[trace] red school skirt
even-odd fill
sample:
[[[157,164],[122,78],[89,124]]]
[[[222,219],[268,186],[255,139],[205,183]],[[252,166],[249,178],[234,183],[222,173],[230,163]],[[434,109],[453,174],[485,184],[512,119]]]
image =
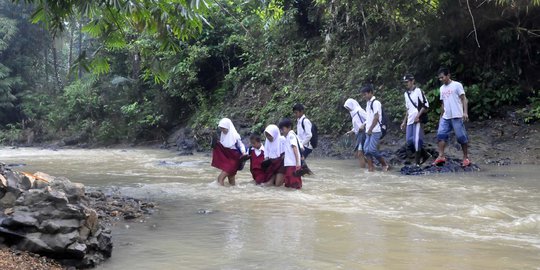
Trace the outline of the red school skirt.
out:
[[[212,166],[226,172],[230,176],[236,175],[240,164],[241,153],[234,149],[225,148],[221,143],[217,142],[212,152],[212,161],[211,166]]]
[[[267,169],[266,168],[267,179],[266,181],[270,180],[270,178],[278,173],[280,173],[284,174],[285,172],[284,162],[282,157],[279,158],[271,159],[270,160],[271,162]]]
[[[301,177],[293,175],[296,170],[296,166],[286,166],[285,169],[285,180],[284,178],[285,187],[299,189],[301,189],[302,185],[302,181]]]
[[[267,173],[262,169],[262,163],[264,160],[264,152],[262,153],[258,156],[256,155],[254,150],[250,150],[250,170],[252,174],[254,181],[255,179],[256,184],[261,184],[268,181]]]

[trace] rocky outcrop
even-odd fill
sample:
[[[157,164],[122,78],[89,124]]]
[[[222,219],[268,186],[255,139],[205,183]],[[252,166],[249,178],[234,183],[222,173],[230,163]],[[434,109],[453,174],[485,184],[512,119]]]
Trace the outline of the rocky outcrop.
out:
[[[80,267],[92,267],[111,256],[112,248],[111,231],[101,224],[98,213],[91,207],[89,198],[85,195],[85,188],[82,184],[74,183],[63,177],[53,177],[43,173],[29,174],[12,171],[0,165],[0,242],[16,249],[41,254],[57,259],[65,264]]]

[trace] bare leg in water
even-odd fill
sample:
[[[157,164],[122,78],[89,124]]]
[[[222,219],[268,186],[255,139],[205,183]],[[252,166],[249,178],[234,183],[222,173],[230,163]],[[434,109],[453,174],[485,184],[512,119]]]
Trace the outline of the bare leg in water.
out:
[[[284,174],[280,173],[277,173],[276,176],[275,182],[275,186],[276,186],[280,187],[279,186],[283,185],[284,181]]]
[[[231,176],[228,176],[228,180],[230,185],[233,186],[235,186],[235,175]]]
[[[379,163],[380,162],[382,169],[382,171],[388,171],[389,167],[384,158],[383,157],[379,157],[381,158],[378,158]]]
[[[219,174],[217,179],[219,184],[222,186],[224,186],[224,180],[228,175],[225,171],[221,171],[221,173]]]
[[[356,153],[357,158],[358,156],[360,168],[366,168],[366,159],[362,151],[358,150]]]
[[[374,168],[375,170],[374,166],[373,161],[370,156],[369,158],[368,156],[367,160],[368,170],[370,172],[374,172]]]

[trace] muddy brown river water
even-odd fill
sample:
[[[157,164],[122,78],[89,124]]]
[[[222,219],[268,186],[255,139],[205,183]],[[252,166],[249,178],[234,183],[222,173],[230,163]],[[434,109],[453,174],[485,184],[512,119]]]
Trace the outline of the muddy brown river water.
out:
[[[310,164],[316,175],[304,179],[304,187],[301,191],[256,186],[251,182],[248,169],[239,174],[236,187],[219,187],[215,182],[218,171],[210,166],[210,157],[203,155],[180,157],[169,151],[150,149],[47,150],[27,148],[13,149],[0,147],[0,161],[7,163],[27,163],[15,170],[32,172],[41,171],[58,176],[63,176],[91,187],[114,189],[125,195],[152,200],[160,203],[160,211],[141,222],[119,222],[113,229],[115,247],[112,258],[96,269],[393,269],[540,269],[540,166],[483,167],[483,171],[477,173],[418,176],[402,176],[397,172],[369,174],[357,168],[355,160],[311,160]]]

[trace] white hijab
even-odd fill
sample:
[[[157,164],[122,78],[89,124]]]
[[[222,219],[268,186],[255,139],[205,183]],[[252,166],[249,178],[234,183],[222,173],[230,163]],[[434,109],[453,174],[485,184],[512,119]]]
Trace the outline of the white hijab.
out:
[[[280,134],[279,128],[275,125],[271,124],[273,125],[268,125],[265,130],[265,132],[269,134],[273,137],[273,141],[272,142],[267,138],[264,145],[265,151],[265,158],[279,158],[282,152],[281,149],[282,149],[281,145]]]
[[[231,120],[227,118],[224,118],[220,120],[218,125],[220,128],[224,128],[228,130],[227,134],[222,133],[221,131],[220,142],[224,147],[229,148],[234,148],[238,140],[241,140],[241,138],[234,126]]]
[[[345,108],[351,109],[350,114],[352,119],[353,129],[356,134],[359,130],[361,126],[365,122],[367,117],[367,113],[355,99],[350,98],[348,99],[347,99],[344,105]]]

